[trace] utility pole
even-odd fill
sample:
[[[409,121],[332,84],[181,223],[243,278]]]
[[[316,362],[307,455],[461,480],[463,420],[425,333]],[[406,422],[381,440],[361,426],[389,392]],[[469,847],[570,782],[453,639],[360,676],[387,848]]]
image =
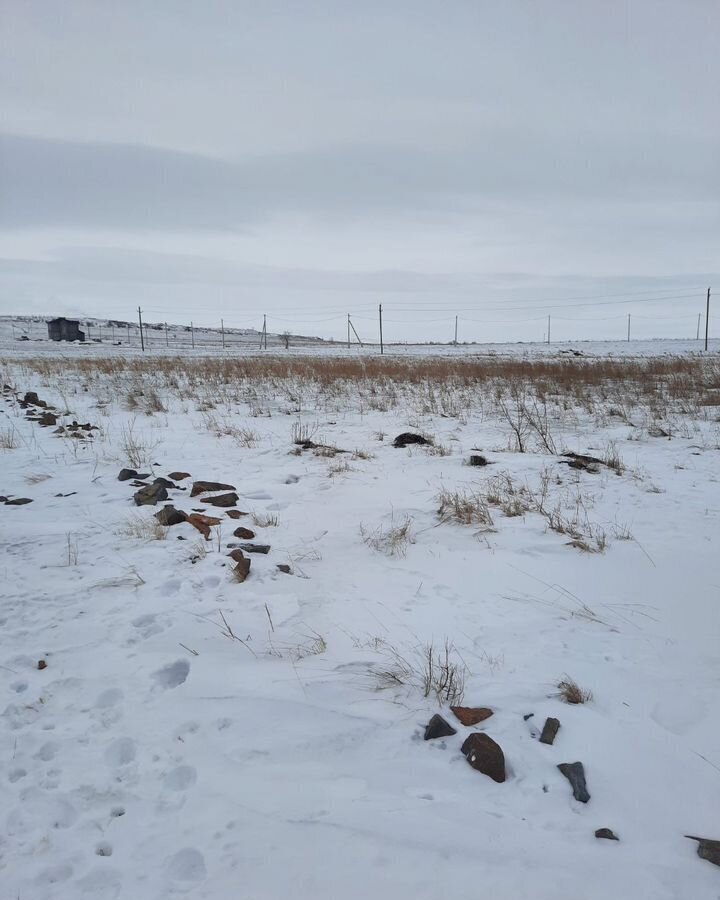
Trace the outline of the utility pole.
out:
[[[225,348],[225,340],[224,323],[222,318],[221,321],[221,325],[222,341],[222,345],[223,351]]]
[[[193,323],[191,320],[190,326],[191,332],[191,336],[192,348],[194,349],[195,345],[194,338],[194,328]]]
[[[552,316],[548,315],[548,319],[547,338],[547,343],[550,344],[550,333],[551,321],[551,317]]]
[[[351,322],[351,327],[354,334],[360,346],[362,347],[364,346],[353,324]]]
[[[696,340],[700,340],[700,326],[702,313],[698,313],[697,330],[696,336]]]
[[[350,319],[350,315],[348,312],[347,317],[347,345],[348,351],[350,348],[350,330],[351,326]]]
[[[112,343],[115,344],[115,328],[114,324],[111,325]]]
[[[128,322],[127,327],[127,337],[128,345],[130,345],[131,338],[130,335],[130,325]]]
[[[629,343],[630,339],[631,319],[631,314],[628,313],[627,332],[627,340]]]
[[[380,350],[382,356],[384,354],[383,337],[382,312],[382,304],[379,304],[379,319],[380,341]]]
[[[266,315],[264,315],[264,347],[266,351],[267,349],[267,330]]]
[[[709,315],[710,309],[710,297],[711,291],[709,286],[707,290],[706,303],[705,333],[704,348],[706,352],[708,348]]]
[[[142,327],[143,327],[142,323],[141,310],[140,306],[138,306],[138,312],[140,332],[141,344],[142,349],[143,353],[145,349],[144,340]]]
[[[168,329],[167,322],[164,323],[165,327],[166,345],[167,348],[169,346]]]
[[[456,314],[455,319],[455,324],[454,341],[454,345],[457,346],[458,340],[458,317]]]

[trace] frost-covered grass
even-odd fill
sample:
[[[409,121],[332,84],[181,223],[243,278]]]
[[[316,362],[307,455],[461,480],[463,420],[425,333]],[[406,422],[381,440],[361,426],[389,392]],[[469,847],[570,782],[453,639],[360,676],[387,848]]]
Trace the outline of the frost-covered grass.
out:
[[[0,495],[33,499],[26,506],[0,506],[5,552],[0,607],[0,789],[3,831],[0,894],[48,899],[194,896],[218,900],[240,893],[255,898],[475,897],[573,899],[713,897],[718,873],[682,835],[718,836],[720,737],[717,557],[720,550],[720,361],[718,357],[564,358],[271,356],[252,358],[90,355],[66,352],[1,360],[2,380],[20,395],[31,389],[58,410],[60,424],[91,423],[99,428],[75,438],[28,420],[12,390],[0,402],[0,433],[14,436],[3,444]],[[192,473],[166,501],[220,520],[205,537],[189,524],[160,527],[153,507],[134,507],[131,482],[117,482],[118,469],[128,465],[167,478],[173,470]],[[468,730],[448,710],[458,701],[495,711],[480,726],[504,748],[509,778],[499,785],[469,767],[458,750]],[[238,519],[189,495],[194,479],[227,482],[238,492]],[[240,583],[227,555],[237,527],[251,528],[270,554],[249,554],[251,573]],[[591,801],[578,805],[556,765],[579,760],[585,765]],[[458,734],[425,744],[422,727],[438,711]],[[394,435],[410,430],[431,438],[429,446],[392,447]],[[536,740],[548,715],[562,722],[553,747]],[[597,458],[589,469],[570,465],[567,450]],[[594,839],[601,826],[616,831],[620,844]],[[487,457],[488,466],[466,465],[473,452]]]

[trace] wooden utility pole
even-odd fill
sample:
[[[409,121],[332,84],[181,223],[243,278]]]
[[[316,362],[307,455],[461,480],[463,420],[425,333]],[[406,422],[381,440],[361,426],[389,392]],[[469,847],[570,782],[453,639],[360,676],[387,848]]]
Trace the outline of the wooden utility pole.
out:
[[[708,347],[709,318],[710,306],[710,297],[711,291],[709,286],[707,290],[706,303],[705,332],[704,350],[707,351]]]
[[[167,322],[164,323],[165,329],[166,343],[166,347],[170,346],[169,345],[168,330]]]
[[[221,321],[221,325],[222,341],[222,345],[223,351],[225,348],[225,341],[224,322],[222,318]]]
[[[192,348],[194,349],[195,345],[194,340],[194,328],[193,323],[191,320],[190,326],[191,332],[191,336]]]
[[[552,316],[548,315],[548,319],[547,338],[547,343],[550,344],[550,335],[551,321],[551,317]]]
[[[347,345],[348,351],[350,348],[350,330],[351,326],[350,319],[350,315],[348,312],[347,317]]]
[[[629,343],[630,339],[631,319],[631,314],[628,314],[627,329],[627,340]]]
[[[127,337],[128,345],[129,345],[131,340],[130,333],[130,325],[128,322],[127,327]]]
[[[143,333],[143,326],[141,314],[141,309],[142,308],[138,307],[138,311],[139,323],[141,343],[143,353],[145,349]]]
[[[384,354],[383,337],[382,309],[382,304],[379,304],[379,320],[380,342],[380,350],[382,356]]]
[[[454,345],[458,346],[457,345],[458,341],[458,317],[456,314],[455,319],[455,324],[454,341]]]
[[[354,333],[357,340],[361,347],[363,347],[364,346],[353,324],[351,322],[351,326],[353,333]]]

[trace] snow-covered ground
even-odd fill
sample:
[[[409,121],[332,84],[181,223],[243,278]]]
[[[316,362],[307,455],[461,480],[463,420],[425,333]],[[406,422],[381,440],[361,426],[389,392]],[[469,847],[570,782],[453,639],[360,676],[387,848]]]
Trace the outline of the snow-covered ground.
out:
[[[541,451],[539,432],[527,434],[528,453],[512,452],[511,428],[488,389],[423,385],[368,390],[276,381],[217,384],[162,375],[43,370],[43,359],[108,354],[107,346],[5,345],[2,381],[12,386],[0,402],[0,495],[33,500],[24,506],[0,505],[3,557],[0,599],[0,897],[15,900],[104,900],[334,898],[553,900],[718,900],[720,869],[699,858],[688,834],[720,839],[720,426],[717,406],[698,406],[681,397],[652,405],[599,397],[590,407],[565,395],[549,406],[548,435],[557,447],[603,458],[595,473],[570,468],[561,456]],[[116,476],[131,461],[154,477],[187,471],[167,502],[220,517],[207,542],[189,523],[153,530],[155,507],[135,507],[131,483]],[[491,707],[494,716],[467,729],[422,681],[429,645],[464,676],[464,705]],[[469,766],[459,747],[474,730],[488,733],[504,750],[508,780],[499,784]],[[32,390],[70,421],[99,426],[85,440],[29,420],[17,400]],[[227,547],[237,526],[251,528],[271,552],[253,555],[246,582],[235,582]],[[223,481],[237,488],[239,520],[189,495],[194,480]],[[461,491],[478,519],[468,526],[438,515],[439,495]],[[557,764],[583,762],[591,800],[578,803]],[[567,676],[593,695],[582,706],[563,703],[555,686]],[[438,711],[458,730],[452,737],[423,741],[424,725]],[[403,430],[431,434],[435,447],[394,448],[391,440]],[[536,739],[548,715],[562,722],[552,747]],[[465,465],[473,450],[491,461],[485,468]],[[594,831],[613,828],[620,842],[596,839]],[[304,450],[292,441],[304,436],[320,447]]]

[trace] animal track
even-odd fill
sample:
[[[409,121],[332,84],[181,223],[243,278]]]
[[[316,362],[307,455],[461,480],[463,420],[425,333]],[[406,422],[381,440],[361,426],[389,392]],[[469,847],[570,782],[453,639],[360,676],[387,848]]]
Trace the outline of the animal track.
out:
[[[191,766],[185,765],[171,770],[165,777],[163,781],[163,785],[166,789],[176,791],[184,791],[196,783],[197,775],[195,768]]]
[[[170,858],[168,865],[168,873],[172,879],[183,881],[191,881],[195,882],[203,880],[206,876],[206,869],[204,857],[201,852],[193,848],[183,848]]]
[[[14,783],[25,777],[27,774],[26,770],[18,767],[9,771],[8,776],[8,780],[12,783]]]
[[[188,661],[180,659],[156,671],[152,676],[158,686],[164,689],[173,689],[179,686],[185,682],[188,676],[190,669],[190,665]]]
[[[120,767],[128,764],[134,760],[136,756],[136,744],[131,738],[119,738],[114,741],[106,748],[104,756],[107,763],[116,767]]]
[[[48,742],[42,746],[36,754],[34,758],[46,761],[51,761],[55,756],[59,746],[53,742]]]
[[[114,706],[123,699],[124,695],[122,690],[115,688],[111,688],[100,693],[96,699],[95,704],[95,708],[104,709]]]

